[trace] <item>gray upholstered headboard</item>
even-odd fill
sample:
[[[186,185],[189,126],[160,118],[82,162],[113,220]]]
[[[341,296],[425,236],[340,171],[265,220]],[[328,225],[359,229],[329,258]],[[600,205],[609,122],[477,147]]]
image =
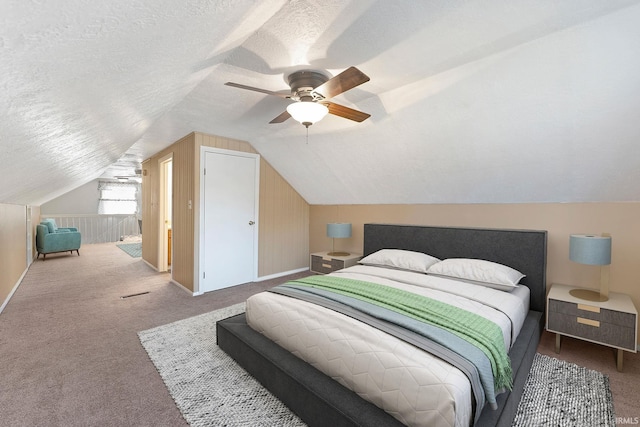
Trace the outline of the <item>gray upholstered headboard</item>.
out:
[[[547,231],[468,228],[378,224],[364,224],[364,256],[381,249],[402,249],[423,252],[441,259],[452,258],[471,258],[488,260],[509,266],[527,275],[521,282],[531,289],[531,310],[544,312],[546,297],[546,259]]]

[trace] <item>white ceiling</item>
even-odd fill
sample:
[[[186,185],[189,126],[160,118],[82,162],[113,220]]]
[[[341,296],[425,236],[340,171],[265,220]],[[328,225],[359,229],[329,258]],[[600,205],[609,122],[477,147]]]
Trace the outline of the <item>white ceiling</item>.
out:
[[[180,0],[56,0],[3,0],[0,7],[0,203],[41,204],[100,176],[132,174],[137,164],[193,130],[249,141],[311,204],[578,202],[583,201],[640,201],[640,0],[497,0],[477,1],[255,0],[198,1]],[[276,91],[286,89],[285,77],[295,69],[315,69],[335,75],[353,64],[372,79],[332,100],[373,115],[361,124],[331,115],[310,127],[307,141],[305,128],[291,119],[281,124],[267,124],[284,110],[289,100],[223,85],[226,80]]]

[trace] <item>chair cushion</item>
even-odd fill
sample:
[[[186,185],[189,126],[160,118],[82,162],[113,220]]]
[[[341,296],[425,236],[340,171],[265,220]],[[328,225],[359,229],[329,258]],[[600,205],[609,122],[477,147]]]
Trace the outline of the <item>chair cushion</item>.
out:
[[[46,225],[48,229],[49,233],[55,233],[57,230],[57,226],[54,219],[46,219],[42,221],[41,220],[41,224]]]

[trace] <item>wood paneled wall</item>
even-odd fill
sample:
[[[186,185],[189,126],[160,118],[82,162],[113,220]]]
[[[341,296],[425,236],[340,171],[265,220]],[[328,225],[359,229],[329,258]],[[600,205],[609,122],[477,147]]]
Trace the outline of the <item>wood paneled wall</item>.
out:
[[[3,307],[6,301],[18,283],[27,268],[27,218],[26,214],[27,210],[26,206],[20,205],[0,204],[0,240],[0,307]],[[33,245],[35,248],[35,241]]]
[[[36,243],[36,238],[37,226],[41,219],[41,206],[31,206],[26,208],[28,213],[28,209],[31,209],[31,223],[30,221],[31,229],[31,245],[32,249],[31,254],[31,259],[34,260],[37,254]]]
[[[194,201],[194,179],[197,174],[194,169],[195,134],[191,133],[142,163],[143,174],[142,179],[142,197],[143,249],[142,253],[143,259],[154,267],[158,268],[158,245],[160,226],[160,168],[159,161],[171,153],[173,162],[172,185],[173,194],[172,209],[172,244],[173,250],[171,270],[173,279],[190,291],[194,291],[194,210],[189,208],[189,201]]]
[[[259,240],[259,258],[258,275],[261,277],[307,267],[309,262],[309,205],[270,164],[260,157]],[[196,133],[196,145],[259,154],[248,142],[235,140],[221,137]],[[199,156],[199,148],[196,155]]]
[[[549,287],[553,283],[562,283],[570,285],[598,289],[600,281],[600,270],[598,266],[582,265],[569,261],[569,238],[570,234],[609,233],[612,237],[612,260],[610,270],[610,291],[630,294],[636,306],[640,309],[640,286],[638,286],[637,271],[640,260],[640,203],[559,203],[537,204],[440,204],[416,205],[311,205],[310,246],[311,252],[322,251],[331,248],[331,239],[326,236],[326,222],[352,222],[352,238],[336,239],[336,249],[360,253],[363,249],[363,223],[382,223],[493,228],[548,230],[547,281]]]
[[[142,169],[141,198],[142,238],[142,258],[148,263],[156,268],[158,267],[157,252],[157,246],[158,232],[157,228],[158,218],[158,204],[157,199],[159,192],[158,162],[152,159],[144,160],[141,165]]]
[[[265,276],[279,272],[289,271],[309,266],[309,222],[310,208],[308,203],[267,163],[261,158],[260,187],[260,214],[259,247],[260,258],[259,275]]]
[[[259,154],[248,142],[200,133],[191,133],[143,163],[142,199],[143,225],[143,259],[157,268],[159,207],[158,203],[160,183],[159,178],[158,160],[173,152],[173,186],[172,243],[173,247],[172,268],[172,279],[191,291],[197,291],[194,279],[197,273],[196,249],[200,202],[199,198],[200,178],[200,147],[204,146]],[[309,241],[309,204],[261,157],[260,190],[258,277],[269,276],[308,267]]]

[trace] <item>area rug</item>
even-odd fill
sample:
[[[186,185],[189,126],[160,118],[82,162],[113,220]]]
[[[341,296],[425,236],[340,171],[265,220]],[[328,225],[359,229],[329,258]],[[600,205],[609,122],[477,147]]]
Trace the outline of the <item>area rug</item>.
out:
[[[243,303],[138,333],[140,340],[185,419],[192,426],[305,426],[303,422],[275,397],[240,367],[223,351],[216,344],[215,322],[245,311]],[[601,373],[536,353],[534,361],[514,423],[514,427],[537,426],[615,426],[612,399],[607,377]]]
[[[135,243],[129,243],[117,244],[116,246],[118,247],[128,254],[132,257],[141,257],[142,255],[142,244],[141,242],[137,242]]]
[[[531,426],[565,426],[569,427],[578,426],[615,426],[615,420],[612,395],[610,390],[608,377],[602,373],[544,355],[536,354],[513,425],[518,427]]]
[[[176,322],[138,333],[140,340],[163,380],[176,404],[187,422],[192,426],[305,426],[305,424],[281,402],[238,365],[223,351],[216,345],[216,321],[244,312],[245,307],[242,303],[236,305]]]

